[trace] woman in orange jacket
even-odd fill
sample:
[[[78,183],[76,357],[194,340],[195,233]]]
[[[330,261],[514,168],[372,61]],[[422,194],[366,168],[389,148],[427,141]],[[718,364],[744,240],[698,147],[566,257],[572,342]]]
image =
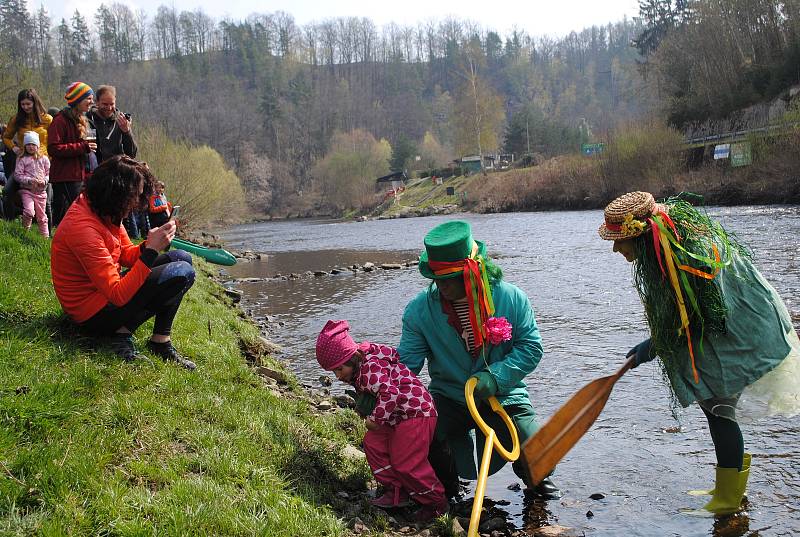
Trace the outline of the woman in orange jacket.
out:
[[[85,189],[71,206],[56,231],[51,248],[51,272],[55,292],[65,312],[88,333],[108,337],[111,350],[126,361],[133,361],[141,356],[134,347],[132,333],[150,317],[155,317],[152,335],[148,343],[149,350],[154,354],[190,369],[196,368],[194,363],[180,355],[171,343],[171,327],[184,295],[194,283],[195,275],[190,254],[179,250],[158,254],[170,244],[177,228],[173,220],[151,229],[145,241],[139,247],[132,244],[121,221],[133,209],[143,206],[152,189],[154,178],[146,165],[126,156],[117,155],[103,162],[88,179]],[[130,269],[123,273],[122,266]]]

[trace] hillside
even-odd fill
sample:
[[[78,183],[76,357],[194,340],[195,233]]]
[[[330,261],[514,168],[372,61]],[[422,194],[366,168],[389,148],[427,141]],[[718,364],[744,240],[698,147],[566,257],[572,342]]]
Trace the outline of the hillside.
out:
[[[221,287],[210,279],[211,267],[201,263],[198,280],[184,301],[175,326],[176,345],[199,364],[195,373],[162,362],[126,364],[106,353],[93,350],[63,317],[49,279],[49,242],[15,224],[0,224],[0,347],[0,535],[258,535],[282,536],[347,534],[347,529],[332,509],[347,505],[335,492],[364,489],[370,473],[364,461],[343,456],[342,448],[359,441],[364,428],[353,412],[317,413],[291,375],[281,374],[282,385],[257,374],[262,364],[279,371],[253,325],[242,319],[224,297]],[[145,326],[139,330],[138,346],[144,348]]]

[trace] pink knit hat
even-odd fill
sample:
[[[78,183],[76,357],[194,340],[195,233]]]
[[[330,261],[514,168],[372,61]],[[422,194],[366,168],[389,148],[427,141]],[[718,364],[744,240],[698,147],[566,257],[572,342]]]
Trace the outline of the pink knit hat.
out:
[[[321,367],[326,370],[330,371],[340,366],[349,360],[358,349],[357,345],[349,334],[349,325],[347,321],[343,320],[329,320],[320,333],[316,342],[316,357]]]

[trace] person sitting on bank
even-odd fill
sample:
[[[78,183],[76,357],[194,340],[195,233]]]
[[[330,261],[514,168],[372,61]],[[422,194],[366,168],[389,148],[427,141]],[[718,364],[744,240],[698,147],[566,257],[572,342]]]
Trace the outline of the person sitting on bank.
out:
[[[143,205],[152,189],[154,177],[145,164],[120,154],[103,162],[88,179],[85,189],[71,206],[54,235],[51,251],[51,274],[56,295],[65,312],[89,334],[108,337],[111,350],[127,362],[141,357],[133,344],[132,333],[150,317],[155,317],[152,335],[147,345],[150,351],[168,361],[174,361],[192,371],[196,365],[178,353],[171,341],[171,328],[184,296],[195,281],[195,273],[190,255],[179,250],[158,254],[168,247],[176,232],[176,225],[173,220],[150,230],[145,241],[138,246],[132,244],[122,224],[122,219],[132,210]],[[121,267],[131,268],[123,274]]]
[[[781,414],[791,416],[800,412],[800,342],[786,307],[776,291],[753,265],[749,251],[720,225],[688,202],[686,195],[670,198],[660,205],[648,192],[631,192],[616,199],[606,206],[599,236],[613,242],[613,249],[633,265],[635,283],[645,307],[650,337],[630,350],[626,356],[634,358],[634,367],[658,357],[677,404],[686,407],[697,400],[708,422],[717,461],[715,487],[709,491],[693,491],[689,494],[711,494],[711,499],[699,510],[688,510],[689,514],[726,514],[738,511],[746,488],[752,457],[746,453],[739,423],[742,419]]]
[[[518,429],[521,444],[539,428],[524,380],[537,366],[544,353],[531,302],[522,290],[504,281],[502,270],[488,258],[484,242],[473,240],[470,224],[463,221],[450,221],[433,228],[424,238],[425,251],[420,255],[419,272],[433,282],[406,306],[402,320],[402,333],[398,350],[402,362],[417,375],[426,361],[431,381],[429,387],[439,414],[435,438],[430,451],[431,463],[450,498],[459,493],[458,477],[477,479],[471,430],[475,433],[480,461],[486,440],[467,409],[464,390],[468,378],[477,377],[474,395],[480,414],[489,426],[495,429],[503,445],[510,446],[510,433],[501,418],[492,411],[486,399],[495,395]],[[557,499],[561,494],[548,477],[534,488],[522,456],[512,464],[514,471],[528,487],[525,494],[545,499]],[[494,452],[488,473],[495,474],[507,461]]]

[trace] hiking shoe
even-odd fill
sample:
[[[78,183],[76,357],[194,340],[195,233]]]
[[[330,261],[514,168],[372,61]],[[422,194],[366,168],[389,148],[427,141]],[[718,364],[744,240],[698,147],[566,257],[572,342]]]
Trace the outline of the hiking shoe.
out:
[[[132,334],[127,334],[119,333],[109,337],[107,344],[108,347],[111,352],[126,362],[132,362],[138,359],[144,358],[145,357],[136,350],[133,339]]]
[[[157,343],[149,340],[147,344],[149,350],[167,361],[175,362],[184,367],[190,370],[196,369],[196,364],[190,360],[180,355],[170,341],[162,343]]]
[[[414,518],[415,522],[420,523],[427,523],[435,519],[448,513],[449,509],[449,503],[446,498],[442,498],[442,500],[436,504],[424,505],[415,513]]]
[[[376,507],[385,509],[403,507],[410,505],[409,495],[404,490],[393,488],[389,488],[380,496],[371,500],[371,504]]]

